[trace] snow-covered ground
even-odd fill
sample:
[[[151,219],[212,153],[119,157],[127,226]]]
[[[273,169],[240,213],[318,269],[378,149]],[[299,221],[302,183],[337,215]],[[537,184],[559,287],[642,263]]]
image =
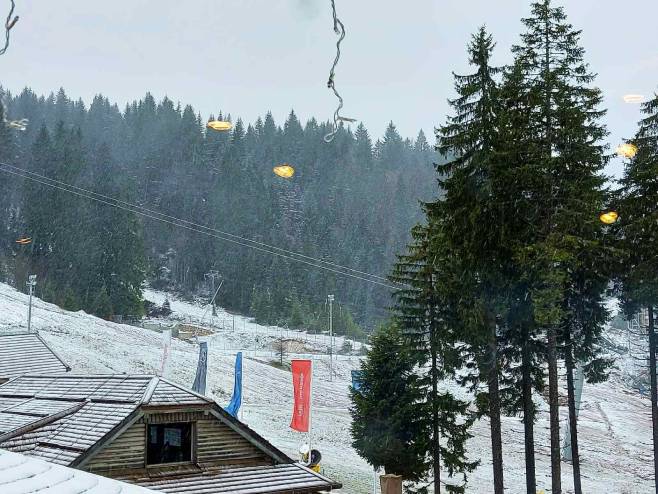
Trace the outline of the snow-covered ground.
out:
[[[232,392],[234,357],[236,349],[244,350],[243,405],[244,421],[281,449],[294,456],[304,436],[289,429],[292,397],[290,372],[269,365],[276,358],[272,343],[281,336],[298,341],[296,349],[315,360],[314,391],[313,443],[322,453],[325,473],[345,484],[343,492],[358,494],[372,492],[372,469],[351,449],[349,403],[350,370],[358,368],[358,358],[341,356],[334,363],[334,378],[329,381],[329,362],[327,356],[316,353],[329,345],[328,336],[316,336],[257,325],[242,317],[232,315],[220,310],[214,319],[204,307],[170,298],[173,315],[162,323],[167,326],[177,320],[212,328],[215,332],[209,339],[208,392],[221,404],[228,404]],[[638,494],[652,491],[651,432],[648,400],[626,385],[620,374],[616,374],[609,383],[585,386],[579,422],[584,492],[598,493]],[[35,299],[33,309],[33,326],[68,362],[75,372],[112,373],[153,373],[160,369],[162,342],[160,334],[152,330],[107,322],[81,312],[72,313]],[[523,426],[518,418],[505,418],[503,424],[506,486],[509,493],[524,493]],[[489,424],[484,419],[475,425],[469,447],[472,456],[482,458],[482,464],[471,476],[467,493],[491,493],[491,457],[489,449]],[[26,327],[27,297],[8,286],[0,284],[0,331],[15,331]],[[172,379],[191,386],[196,368],[198,347],[192,343],[175,339],[172,344]],[[536,428],[538,487],[550,493],[550,454],[548,446],[548,416],[543,405]],[[563,463],[563,492],[572,492],[570,464]],[[146,291],[146,299],[161,304],[166,297],[162,292]],[[342,346],[342,339],[337,338],[336,347]]]

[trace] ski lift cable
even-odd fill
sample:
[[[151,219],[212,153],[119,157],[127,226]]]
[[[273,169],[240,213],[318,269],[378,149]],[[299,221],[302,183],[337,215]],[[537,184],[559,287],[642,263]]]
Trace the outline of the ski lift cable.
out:
[[[0,48],[0,55],[4,55],[9,46],[10,38],[10,33],[11,29],[15,26],[19,19],[19,16],[15,16],[13,15],[15,8],[15,0],[10,0],[10,9],[5,22],[5,40],[4,47]]]
[[[0,171],[26,179],[53,188],[101,203],[137,214],[155,220],[183,228],[198,233],[233,243],[265,253],[283,258],[340,275],[349,277],[390,289],[396,289],[400,287],[344,271],[351,268],[335,265],[337,269],[317,263],[324,261],[312,258],[315,262],[298,258],[264,247],[247,243],[241,238],[234,235],[228,236],[220,232],[194,224],[185,220],[155,212],[154,214],[136,205],[105,196],[58,181],[44,177],[38,178],[30,175],[23,169],[0,163]],[[7,169],[10,167],[15,170]]]
[[[278,251],[312,261],[321,264],[334,267],[358,274],[367,277],[389,282],[388,278],[352,268],[328,261],[323,260],[309,256],[293,251],[268,244],[200,224],[196,223],[150,209],[109,196],[105,195],[77,186],[55,179],[15,166],[0,162],[0,165],[14,169],[20,173],[24,173],[45,180],[89,194],[93,195],[153,214],[184,223],[198,228],[230,237],[245,242]]]
[[[337,15],[335,4],[335,0],[331,0],[332,11],[334,26],[334,31],[339,37],[336,44],[336,55],[330,71],[327,87],[332,90],[338,101],[338,106],[333,115],[333,131],[323,137],[326,143],[332,142],[338,131],[339,121],[345,121],[352,122],[356,120],[341,116],[340,112],[343,107],[343,99],[336,89],[335,84],[335,70],[340,59],[341,53],[341,44],[345,37],[346,31],[344,25]]]
[[[136,205],[123,206],[117,202],[112,202],[98,198],[93,195],[78,191],[34,178],[20,173],[0,168],[1,171],[57,189],[66,192],[101,203],[137,214],[155,220],[183,228],[188,230],[215,238],[233,243],[269,254],[287,259],[341,275],[347,276],[391,289],[396,289],[396,286],[380,282],[346,272],[324,266],[260,247],[252,245],[214,233],[184,224],[189,222],[179,219],[170,220],[149,214]]]

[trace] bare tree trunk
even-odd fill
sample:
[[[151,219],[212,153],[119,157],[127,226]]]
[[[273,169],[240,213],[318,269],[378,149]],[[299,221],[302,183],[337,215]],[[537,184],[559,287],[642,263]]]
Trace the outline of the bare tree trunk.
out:
[[[556,328],[549,325],[547,337],[548,355],[549,400],[550,418],[550,446],[551,452],[552,494],[561,494],[561,461],[560,442],[559,419],[558,388],[557,355]]]
[[[431,344],[431,354],[432,366],[431,370],[432,390],[432,448],[433,456],[432,460],[434,485],[434,490],[435,494],[440,494],[441,490],[440,481],[440,458],[439,415],[437,396],[438,392],[437,357],[437,353],[433,341]]]
[[[578,445],[577,418],[575,402],[574,375],[573,374],[574,367],[573,354],[573,350],[568,330],[565,339],[566,345],[565,362],[567,377],[568,407],[569,411],[569,427],[571,447],[573,473],[574,479],[574,494],[582,494],[580,466]]]
[[[525,452],[526,490],[527,494],[537,494],[536,482],[535,452],[534,439],[534,426],[535,410],[532,395],[532,380],[530,364],[530,350],[528,342],[524,342],[522,352],[522,383],[523,413]]]
[[[498,346],[496,332],[496,324],[495,319],[491,318],[490,327],[490,337],[488,345],[488,378],[489,408],[493,465],[494,491],[495,494],[504,494],[503,460],[502,449],[501,422],[498,365]]]
[[[654,476],[654,480],[656,492],[658,494],[658,394],[656,370],[656,337],[654,325],[654,321],[653,306],[648,306],[649,326],[648,330],[649,334],[649,367],[651,390],[651,404],[653,432]]]

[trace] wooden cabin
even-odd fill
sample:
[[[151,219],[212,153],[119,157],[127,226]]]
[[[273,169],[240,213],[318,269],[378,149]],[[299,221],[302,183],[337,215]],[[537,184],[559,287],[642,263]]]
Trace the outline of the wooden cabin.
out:
[[[23,374],[31,374],[50,375],[68,373],[71,369],[64,361],[41,337],[38,333],[5,333],[0,335],[0,384]]]
[[[89,376],[64,375],[51,376],[19,376],[0,386],[0,448],[142,486],[165,493],[303,494],[325,492],[340,488],[339,484],[298,464],[248,427],[228,414],[212,400],[167,380],[159,377],[124,375]]]

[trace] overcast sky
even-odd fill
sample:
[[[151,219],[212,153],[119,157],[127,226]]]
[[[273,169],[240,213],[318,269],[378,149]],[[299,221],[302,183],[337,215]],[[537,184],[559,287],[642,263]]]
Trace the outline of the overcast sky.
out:
[[[20,21],[14,29],[10,49],[0,60],[0,83],[15,92],[27,85],[42,94],[64,87],[71,98],[81,97],[87,102],[99,92],[122,105],[151,91],[158,99],[166,95],[178,102],[192,104],[204,117],[221,109],[250,122],[270,109],[280,124],[292,107],[304,121],[308,118],[329,119],[337,102],[325,86],[336,43],[328,0],[16,0]],[[376,139],[391,119],[404,137],[415,137],[421,127],[433,143],[433,127],[443,121],[448,110],[445,98],[453,96],[451,71],[467,71],[465,47],[471,33],[485,22],[498,43],[494,62],[501,64],[509,62],[509,47],[519,39],[521,17],[528,15],[530,0],[336,0],[338,13],[348,30],[335,82],[345,99],[344,115],[362,120]],[[561,0],[573,25],[583,30],[582,42],[593,70],[599,74],[597,84],[604,90],[611,146],[633,134],[640,107],[623,103],[622,96],[628,93],[652,94],[658,87],[658,38],[655,30],[658,8],[656,0]],[[622,165],[615,160],[608,172],[618,174]],[[4,17],[5,0],[0,0]]]

